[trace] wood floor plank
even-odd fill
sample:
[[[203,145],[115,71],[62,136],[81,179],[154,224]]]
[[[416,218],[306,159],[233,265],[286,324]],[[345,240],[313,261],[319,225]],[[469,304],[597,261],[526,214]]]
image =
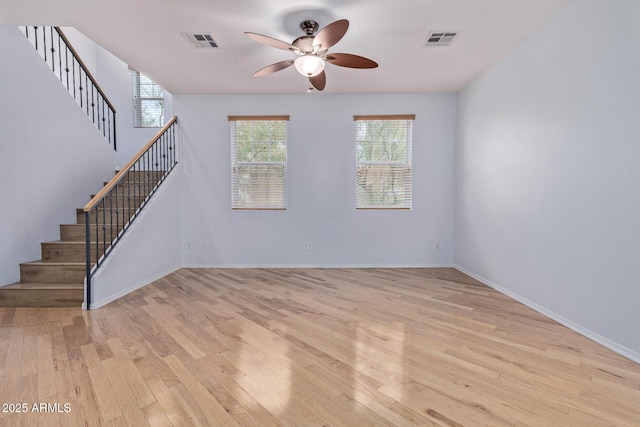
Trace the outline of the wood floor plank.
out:
[[[180,361],[176,356],[172,355],[163,358],[170,368],[178,377],[199,408],[205,416],[205,420],[215,420],[221,424],[232,427],[237,424],[234,419],[230,416],[220,404],[197,379]]]
[[[48,402],[55,399],[57,394],[53,362],[54,362],[51,340],[51,335],[42,335],[37,337],[37,352],[38,362],[37,366],[38,402]]]
[[[123,417],[126,421],[128,426],[133,427],[145,425],[146,421],[144,412],[139,405],[133,392],[127,380],[127,374],[115,358],[110,358],[102,362],[104,369],[108,374],[108,379],[112,389],[117,391],[115,395],[117,401]]]
[[[114,391],[109,381],[109,375],[103,365],[93,344],[88,344],[81,347],[82,354],[85,361],[88,373],[91,380],[91,384],[96,396],[101,416],[106,422],[122,416],[122,411],[118,404],[117,394],[120,390]]]
[[[172,424],[162,407],[156,400],[153,403],[143,408],[146,424],[151,427],[172,427]]]
[[[118,364],[118,368],[122,370],[124,375],[125,380],[140,408],[143,408],[156,402],[152,392],[144,380],[121,342],[118,338],[113,338],[107,341],[114,354],[116,360]]]
[[[385,268],[341,269],[181,269],[98,310],[86,312],[76,308],[0,308],[0,401],[69,404],[70,412],[0,413],[0,425],[103,426],[187,426],[191,425],[258,426],[480,426],[597,426],[636,427],[640,425],[640,365],[612,352],[453,269]]]

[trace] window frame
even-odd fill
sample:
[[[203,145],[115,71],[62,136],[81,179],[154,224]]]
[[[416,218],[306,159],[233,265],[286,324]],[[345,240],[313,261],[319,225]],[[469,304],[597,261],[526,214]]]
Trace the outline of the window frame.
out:
[[[131,74],[132,89],[133,123],[133,128],[161,128],[164,124],[165,109],[164,100],[164,88],[147,76],[132,68],[130,68]],[[161,112],[158,123],[151,125],[145,125],[143,121],[143,107],[144,101],[155,101],[160,103],[161,107]],[[143,76],[150,81],[152,85],[162,90],[163,97],[152,97],[142,96],[141,86],[141,77]]]
[[[286,210],[288,201],[287,196],[287,169],[288,147],[288,127],[289,115],[261,115],[259,116],[227,116],[230,123],[231,155],[231,206],[232,210],[267,210],[271,211]],[[237,156],[238,150],[238,143],[236,131],[237,122],[263,122],[266,121],[276,121],[283,122],[284,126],[284,161],[262,161],[238,162]],[[262,199],[251,205],[244,205],[239,201],[238,170],[241,167],[250,167],[255,166],[282,168],[282,199],[280,204],[260,203]]]
[[[355,131],[355,146],[356,154],[355,177],[355,206],[356,210],[404,210],[411,211],[413,203],[413,163],[412,158],[413,136],[413,126],[415,119],[415,114],[403,114],[401,115],[354,115]],[[367,141],[358,139],[359,127],[359,122],[374,122],[377,121],[388,121],[405,122],[397,126],[407,126],[407,135],[405,151],[406,158],[399,160],[360,160],[358,153],[362,143]],[[361,184],[361,175],[360,171],[366,167],[367,169],[381,167],[380,173],[384,172],[384,167],[395,169],[399,168],[404,169],[402,176],[404,187],[402,192],[403,198],[402,202],[396,205],[390,204],[375,203],[369,204],[362,204]]]

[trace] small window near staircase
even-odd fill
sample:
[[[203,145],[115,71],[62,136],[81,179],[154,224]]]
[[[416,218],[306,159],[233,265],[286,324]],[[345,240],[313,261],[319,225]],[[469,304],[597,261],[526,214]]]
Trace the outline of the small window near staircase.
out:
[[[159,85],[146,76],[131,68],[132,84],[133,110],[133,123],[134,127],[162,127],[164,123],[164,89]]]

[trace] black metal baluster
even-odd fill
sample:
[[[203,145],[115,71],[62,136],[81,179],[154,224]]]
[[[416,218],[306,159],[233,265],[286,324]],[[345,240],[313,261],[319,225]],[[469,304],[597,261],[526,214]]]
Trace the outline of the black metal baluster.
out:
[[[79,89],[80,105],[83,109],[83,96],[82,77],[82,70],[80,66],[79,65],[78,69]],[[74,55],[74,65],[76,61]]]
[[[131,194],[133,194],[134,206],[134,216],[137,216],[137,211],[139,207],[139,201],[137,195],[137,184],[135,181],[135,179],[138,162],[137,160],[132,167],[134,179],[133,190],[131,187],[130,176],[129,179],[128,186],[130,195]]]
[[[89,88],[88,79],[88,75],[86,71],[85,72],[85,84],[86,108],[86,113],[88,117],[89,115],[89,93],[88,86]]]
[[[106,200],[104,197],[100,202],[102,206],[102,215],[103,243],[102,241],[103,249],[103,254],[106,250],[106,240],[107,242],[106,233]],[[96,260],[97,264],[100,258],[99,251],[99,249],[97,249],[96,254]],[[99,245],[96,246],[99,247]]]
[[[94,108],[96,112],[96,118],[94,121],[94,123],[99,131],[101,131],[101,122],[100,105],[101,97],[99,91],[96,95],[96,103]]]
[[[161,175],[163,181],[167,169],[166,156],[166,138],[164,133],[161,138],[161,161],[162,165],[161,170]]]
[[[148,173],[150,166],[149,155],[149,151],[148,149],[145,153],[146,165],[144,175],[144,192],[145,202],[149,194],[148,183]]]
[[[111,252],[110,251],[111,245],[112,247],[117,236],[118,230],[117,224],[118,218],[117,199],[114,203],[114,195],[117,190],[117,183],[116,186],[108,195],[108,200],[109,206],[108,210],[109,230],[109,239],[107,243],[107,251]]]
[[[100,126],[99,124],[99,129],[103,135],[104,137],[105,133],[104,131],[105,123],[105,100],[103,96],[101,96],[100,99],[100,104],[98,109],[99,113],[99,120]]]
[[[73,95],[75,100],[77,101],[76,90],[77,84],[76,86],[75,71],[75,59],[72,54],[72,75],[73,91]]]
[[[152,193],[155,189],[155,187],[157,180],[156,176],[157,174],[157,167],[158,161],[157,146],[157,142],[152,145],[152,171],[153,171],[150,177],[151,183],[151,189]]]
[[[53,31],[53,27],[50,27],[50,36],[51,50],[51,64],[52,70],[54,73],[55,75],[55,57],[54,52],[55,54],[54,42]]]
[[[125,180],[124,182],[125,177],[123,175],[123,195],[122,193],[123,208],[126,212],[125,219],[124,223],[127,228],[131,221],[131,206],[130,191],[129,187],[125,185]],[[127,173],[127,179],[130,173],[130,169]]]
[[[66,82],[66,87],[68,91],[69,89],[69,74],[70,68],[69,70],[68,55],[69,49],[65,44],[65,62]]]
[[[175,123],[171,128],[170,147],[169,147],[171,158],[171,162],[172,168],[175,164],[175,149],[174,151],[175,144],[175,140],[174,133]]]
[[[127,173],[126,177],[127,177],[126,193],[127,209],[129,220],[128,224],[130,224],[132,215],[131,212],[131,189],[128,183],[129,183],[131,172],[131,168]],[[124,184],[123,182],[123,186],[124,188]]]
[[[91,117],[93,123],[95,124],[95,102],[94,98],[95,92],[95,86],[92,85],[91,88],[91,113],[90,117]]]
[[[42,42],[43,50],[42,48],[45,64],[47,61],[47,54],[46,35],[46,28],[47,27],[43,26],[42,30]]]
[[[90,309],[91,301],[91,243],[90,210],[85,213],[85,254],[86,258],[85,262],[86,268],[86,294],[85,298],[86,308],[88,310]]]
[[[63,81],[62,68],[62,57],[61,42],[61,38],[59,34],[57,32],[58,38],[58,53],[59,71],[60,79],[61,83]]]
[[[114,189],[115,195],[115,210],[116,226],[115,231],[116,229],[116,236],[117,236],[120,230],[120,215],[118,201],[118,191],[119,183],[117,183]],[[113,235],[111,241],[113,242]],[[110,197],[110,200],[112,200],[112,197]],[[113,216],[113,211],[112,213],[112,218]]]
[[[108,129],[108,140],[111,141],[111,124],[113,112],[110,109],[107,115]],[[115,150],[115,147],[114,148]]]
[[[168,150],[169,136],[169,132],[170,128],[169,127],[167,131],[163,134],[162,159],[164,165],[163,166],[163,176],[166,175],[169,167]]]

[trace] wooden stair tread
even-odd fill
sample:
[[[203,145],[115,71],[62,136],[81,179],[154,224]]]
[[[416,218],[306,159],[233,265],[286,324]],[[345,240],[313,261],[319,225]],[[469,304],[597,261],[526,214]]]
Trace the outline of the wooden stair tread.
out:
[[[0,287],[0,291],[3,290],[20,290],[31,289],[49,289],[53,290],[58,289],[84,289],[84,284],[64,283],[58,283],[36,282],[17,282],[12,284],[11,284]]]
[[[85,266],[85,262],[44,262],[41,260],[38,260],[34,261],[22,263],[19,265],[26,265],[37,266],[41,265],[46,266]]]
[[[0,307],[81,307],[84,301],[84,296],[85,292],[83,284],[77,285],[58,283],[18,283],[0,287]]]
[[[84,246],[87,244],[86,243],[83,239],[82,241],[78,240],[57,240],[55,241],[51,241],[43,242],[40,244],[55,245],[71,245]],[[91,240],[90,245],[96,245],[96,241],[92,241]]]

